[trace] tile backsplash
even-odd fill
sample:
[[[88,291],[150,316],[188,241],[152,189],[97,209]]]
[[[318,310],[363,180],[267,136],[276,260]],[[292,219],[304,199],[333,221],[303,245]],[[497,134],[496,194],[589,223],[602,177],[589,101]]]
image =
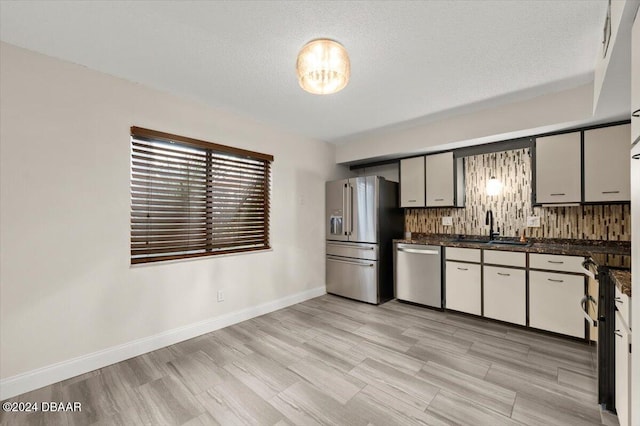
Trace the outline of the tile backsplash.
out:
[[[531,198],[531,160],[529,148],[465,157],[465,193],[466,199],[464,208],[432,208],[428,209],[414,208],[405,210],[405,231],[410,232],[452,234],[488,235],[488,228],[485,224],[485,215],[487,210],[491,209],[502,236],[514,237],[520,235],[524,229],[527,237],[548,238],[562,238],[630,241],[630,204],[589,205],[565,207],[532,207]],[[496,196],[487,196],[485,188],[492,172],[503,184],[501,193]],[[526,216],[539,216],[541,221],[541,228],[526,228]],[[443,226],[440,219],[444,216],[452,216],[453,226]]]

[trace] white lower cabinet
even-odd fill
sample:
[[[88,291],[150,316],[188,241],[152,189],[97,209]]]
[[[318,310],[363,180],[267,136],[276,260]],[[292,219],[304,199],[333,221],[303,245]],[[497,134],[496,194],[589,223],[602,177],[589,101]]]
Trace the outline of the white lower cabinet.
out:
[[[445,252],[446,265],[445,278],[445,309],[463,312],[511,323],[584,339],[586,322],[580,302],[585,294],[585,277],[581,274],[583,257],[534,253],[513,252],[501,250],[485,249],[483,255],[479,249],[446,247]],[[624,314],[629,301],[618,292],[618,302]],[[597,300],[597,283],[594,279],[595,288],[590,290],[593,297]],[[597,334],[592,330],[592,338]],[[527,278],[529,283],[527,290]]]
[[[630,336],[629,331],[621,318],[620,312],[616,312],[615,319],[616,324],[615,330],[615,400],[616,410],[620,426],[630,426],[630,420],[629,415],[630,401],[629,381],[630,375],[630,355],[629,350]]]
[[[454,310],[473,314],[477,315],[481,315],[481,264],[464,263],[452,261],[446,261],[445,299],[446,309]]]
[[[520,269],[484,266],[484,316],[486,317],[521,325],[526,325],[526,270]]]
[[[579,302],[585,293],[583,276],[539,271],[529,271],[530,282],[529,287],[529,323],[531,327],[581,338],[585,338],[585,321]]]

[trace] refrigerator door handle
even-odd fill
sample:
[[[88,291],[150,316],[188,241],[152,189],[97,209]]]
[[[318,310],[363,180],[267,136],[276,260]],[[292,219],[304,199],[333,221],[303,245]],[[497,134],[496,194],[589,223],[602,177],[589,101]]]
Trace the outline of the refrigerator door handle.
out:
[[[349,221],[349,209],[348,192],[347,187],[348,189],[348,183],[345,183],[343,187],[343,205],[344,227],[344,235],[348,236],[349,234],[349,230],[350,226]]]
[[[352,235],[353,229],[353,187],[349,182],[348,187],[347,199],[348,201],[348,209],[347,214],[349,219],[348,222],[348,231],[349,235]]]

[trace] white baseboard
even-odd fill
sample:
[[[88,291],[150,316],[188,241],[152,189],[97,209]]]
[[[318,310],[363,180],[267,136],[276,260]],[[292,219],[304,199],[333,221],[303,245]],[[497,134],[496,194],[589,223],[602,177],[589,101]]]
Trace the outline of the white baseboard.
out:
[[[0,380],[0,400],[4,400],[39,388],[143,354],[229,326],[322,295],[327,293],[324,286],[311,289],[253,307],[230,313],[144,338],[81,356],[24,373]]]

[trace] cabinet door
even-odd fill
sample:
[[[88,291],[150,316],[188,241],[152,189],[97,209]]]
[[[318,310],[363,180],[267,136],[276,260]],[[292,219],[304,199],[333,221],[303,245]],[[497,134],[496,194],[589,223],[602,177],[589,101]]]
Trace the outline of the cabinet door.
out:
[[[454,206],[454,166],[453,151],[444,153],[426,156],[426,207],[450,206]]]
[[[530,326],[536,328],[581,338],[585,338],[585,320],[581,310],[580,300],[585,294],[583,276],[572,275],[548,272],[530,271],[529,275],[530,281],[529,292]]]
[[[400,207],[425,207],[425,156],[400,160]]]
[[[632,50],[631,91],[631,107],[632,115],[631,122],[632,127],[631,134],[631,144],[639,138],[640,138],[640,9],[636,12],[636,16],[632,31]]]
[[[526,273],[524,269],[516,269],[486,266],[484,266],[484,316],[490,318],[522,325],[526,325]]]
[[[481,266],[478,264],[472,264],[448,261],[446,262],[445,301],[446,309],[449,309],[473,314],[477,315],[481,315]]]
[[[581,256],[572,256],[537,253],[530,253],[529,258],[530,268],[548,270],[560,272],[566,272],[583,273],[582,262],[586,259]]]
[[[630,124],[614,126],[584,131],[584,178],[585,202],[630,201],[630,171],[629,152]]]
[[[629,342],[630,342],[628,330],[622,325],[618,313],[616,313],[615,348],[615,404],[620,426],[630,426],[629,409],[629,400],[630,396],[629,387],[629,377],[630,373],[629,362]]]
[[[535,155],[536,187],[536,203],[577,203],[581,201],[581,139],[580,132],[537,138]]]

